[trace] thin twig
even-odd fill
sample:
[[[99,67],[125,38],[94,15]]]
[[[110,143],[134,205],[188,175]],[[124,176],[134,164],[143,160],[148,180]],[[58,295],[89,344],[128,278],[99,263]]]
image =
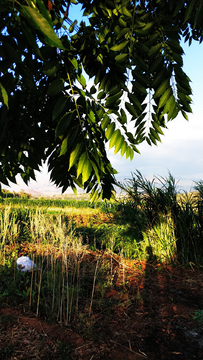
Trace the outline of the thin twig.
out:
[[[131,352],[142,357],[147,358],[147,355],[142,352],[142,354],[134,351],[131,349],[119,343],[114,341],[115,340],[109,340],[112,342],[117,345],[118,345]]]

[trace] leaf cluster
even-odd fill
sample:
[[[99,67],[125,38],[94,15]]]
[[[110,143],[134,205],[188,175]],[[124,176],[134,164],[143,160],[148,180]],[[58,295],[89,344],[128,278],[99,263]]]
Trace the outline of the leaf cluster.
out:
[[[107,145],[122,156],[133,158],[135,152],[139,152],[137,146],[145,140],[150,146],[160,141],[167,121],[172,120],[180,113],[187,119],[191,108],[191,93],[190,80],[183,70],[183,51],[181,45],[182,37],[191,44],[192,40],[202,41],[202,21],[203,5],[201,0],[184,1],[166,0],[141,1],[117,0],[93,1],[81,0],[68,2],[64,0],[55,0],[51,10],[45,0],[27,0],[11,1],[1,0],[0,9],[0,134],[0,182],[8,185],[8,180],[15,182],[16,175],[20,174],[26,184],[31,178],[35,179],[35,170],[39,170],[43,162],[47,161],[51,180],[64,191],[70,186],[76,191],[77,186],[82,187],[92,195],[92,202],[99,197],[108,198],[112,196],[116,171],[112,166],[107,154]],[[84,20],[77,26],[77,19],[69,20],[67,10],[70,6],[74,7],[82,5]],[[87,79],[92,79],[93,83],[92,88],[88,88]],[[129,130],[129,123],[133,123],[133,130]]]

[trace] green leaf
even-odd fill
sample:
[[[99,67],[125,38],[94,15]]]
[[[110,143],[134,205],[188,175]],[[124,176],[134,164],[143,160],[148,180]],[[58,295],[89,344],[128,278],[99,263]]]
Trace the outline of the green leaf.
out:
[[[111,51],[120,51],[126,47],[129,42],[129,40],[127,40],[123,42],[118,45],[115,45],[109,49],[113,50]]]
[[[128,95],[129,99],[134,106],[134,107],[138,109],[142,112],[142,108],[141,104],[139,100],[134,94],[130,93],[128,93]]]
[[[145,87],[146,86],[141,85],[138,81],[136,81],[133,83],[133,87],[139,91],[137,92],[146,96],[147,95],[147,91]]]
[[[195,5],[196,7],[196,0],[190,0],[187,4],[187,6],[185,14],[184,21],[183,23],[187,22],[190,17],[192,12],[194,8]]]
[[[56,95],[61,92],[64,88],[64,79],[59,78],[55,80],[51,83],[49,85],[47,92],[48,95],[52,96]]]
[[[160,56],[156,58],[153,62],[152,64],[151,62],[149,69],[151,73],[155,72],[159,69],[163,67],[163,58]]]
[[[82,174],[82,179],[83,183],[84,183],[88,180],[90,176],[92,171],[92,167],[91,162],[88,158],[84,164]]]
[[[102,130],[105,130],[107,127],[110,121],[109,117],[108,116],[104,116],[103,121],[102,119],[101,126]]]
[[[124,63],[127,57],[128,59],[129,55],[130,54],[125,53],[124,54],[120,54],[115,57],[116,62],[119,63]]]
[[[159,101],[159,103],[158,108],[159,108],[163,107],[166,103],[166,102],[171,95],[172,95],[172,91],[171,88],[168,88],[161,97]]]
[[[151,31],[152,33],[152,29],[154,25],[154,22],[150,22],[148,23],[141,29],[135,29],[136,34],[141,37],[146,36],[150,34]]]
[[[81,173],[82,173],[83,169],[84,166],[88,159],[88,156],[86,150],[80,157],[79,159],[77,171],[77,176],[78,178]]]
[[[107,108],[111,106],[113,104],[115,104],[118,99],[122,96],[123,92],[121,89],[119,92],[111,96],[108,96],[106,100],[105,105]]]
[[[83,75],[81,74],[79,75],[77,75],[77,79],[81,85],[85,88],[86,86],[86,81]]]
[[[71,153],[70,156],[69,165],[68,172],[71,168],[76,162],[81,152],[82,147],[82,143],[77,143],[76,147],[74,149]]]
[[[150,132],[153,138],[154,138],[158,141],[161,142],[161,140],[158,134],[154,129],[150,127]]]
[[[43,74],[47,75],[49,77],[54,76],[56,73],[58,69],[58,65],[59,66],[58,62],[47,62],[49,63],[45,63],[43,66],[43,71],[42,69]]]
[[[90,90],[90,94],[95,94],[97,91],[96,87],[94,85],[92,86],[91,86]]]
[[[171,87],[170,86],[169,81],[170,80],[166,79],[161,84],[156,91],[154,95],[154,98],[159,97],[167,90],[167,88]]]
[[[76,110],[74,109],[73,111],[69,112],[62,116],[62,117],[58,123],[55,132],[55,138],[59,137],[64,134],[67,130],[71,122],[76,115]]]
[[[95,115],[93,111],[91,109],[90,112],[88,115],[88,116],[92,123],[95,123]]]
[[[92,203],[98,199],[99,197],[99,190],[97,189],[96,191],[92,191],[91,194],[90,199],[91,201],[90,202]]]
[[[30,6],[21,5],[23,14],[31,24],[45,36],[45,42],[54,47],[65,50],[64,46],[63,45],[55,32],[53,28],[43,15],[41,15],[38,11],[33,8],[29,7]]]
[[[168,120],[173,119],[176,117],[179,111],[175,101],[172,103],[172,104],[168,113]]]
[[[129,156],[130,158],[131,162],[134,156],[134,152],[130,146],[127,146],[126,153],[126,160]]]
[[[164,135],[164,134],[159,125],[154,121],[153,120],[152,124],[156,131],[158,133],[162,135]]]
[[[161,82],[162,84],[163,82],[166,78],[166,72],[165,67],[161,67],[163,68],[160,68],[160,70],[157,74],[157,75],[154,79],[152,83],[152,87],[155,88],[159,86]]]
[[[183,66],[183,60],[182,56],[174,52],[173,51],[172,55],[174,59],[178,64],[178,65]]]
[[[78,63],[76,58],[71,58],[73,59],[68,58],[69,60],[77,71],[78,68]]]
[[[189,121],[188,115],[183,111],[182,110],[182,114],[184,118],[188,121]]]
[[[191,100],[191,98],[189,96],[179,92],[178,95],[179,98],[181,103],[183,106],[185,111],[190,112],[192,112],[192,110],[190,106]]]
[[[68,143],[68,137],[69,139],[68,135],[62,142],[60,151],[60,155],[58,156],[60,156],[64,155],[67,151],[68,145],[67,147]]]
[[[124,6],[122,6],[121,10],[124,16],[125,15],[127,17],[132,18],[132,13]]]
[[[135,69],[132,71],[133,77],[134,79],[139,82],[146,87],[148,84],[148,76],[147,78],[146,74],[142,74],[140,71],[140,70]]]
[[[128,32],[130,31],[130,28],[126,28],[122,29],[118,35],[117,34],[116,40],[118,40],[122,37]]]
[[[120,136],[117,141],[115,145],[115,147],[114,154],[115,154],[121,149],[124,142],[124,137],[121,133]]]
[[[116,143],[121,135],[121,133],[119,129],[118,129],[112,134],[109,145],[109,149],[111,149]]]
[[[157,141],[156,140],[150,132],[149,137],[153,144],[157,146]]]
[[[119,16],[118,21],[119,21],[119,25],[121,25],[121,27],[126,28],[127,26],[127,22],[125,21],[124,20],[125,17],[123,16]]]
[[[164,107],[162,114],[169,113],[169,112],[172,108],[176,107],[176,104],[175,99],[173,94],[172,94],[167,101]],[[168,118],[169,120],[169,117]]]
[[[57,119],[64,109],[67,103],[68,99],[68,98],[69,97],[65,96],[61,98],[56,102],[56,103],[54,107],[52,115],[52,119],[53,121]]]
[[[105,90],[104,92],[103,90],[99,92],[97,96],[98,101],[99,100],[105,98],[106,95]]]
[[[115,128],[115,123],[114,122],[110,124],[109,124],[106,131],[105,135],[107,139],[108,140],[109,140],[114,132]]]
[[[1,83],[0,84],[0,88],[3,101],[3,102],[7,107],[8,108],[9,108],[8,101],[8,95],[5,89]]]
[[[159,54],[161,52],[162,46],[159,42],[158,44],[155,44],[157,45],[151,47],[149,51],[149,55],[151,62],[152,60],[152,59],[156,57],[158,53]]]
[[[91,164],[93,168],[95,174],[99,185],[101,186],[101,183],[98,169],[95,163],[93,162],[95,161],[91,161]]]
[[[134,105],[131,104],[127,102],[125,102],[125,106],[127,110],[133,117],[133,118],[137,118],[139,116],[136,109],[135,109]]]
[[[121,153],[121,157],[124,157],[122,156],[126,153],[127,147],[128,146],[125,140],[122,145],[120,155]]]
[[[121,107],[120,113],[121,111],[121,116],[119,120],[123,125],[126,124],[127,124],[127,117],[125,112]]]
[[[47,9],[44,2],[41,0],[36,0],[37,3],[39,7],[41,13],[49,23],[52,27],[52,20],[51,15]]]

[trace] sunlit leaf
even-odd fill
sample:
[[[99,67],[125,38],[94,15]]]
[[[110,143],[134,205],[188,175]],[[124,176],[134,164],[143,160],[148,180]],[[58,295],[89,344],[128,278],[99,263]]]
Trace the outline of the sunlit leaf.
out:
[[[80,157],[78,162],[77,173],[77,177],[82,173],[83,169],[84,166],[88,159],[88,156],[86,150]]]
[[[8,101],[8,95],[5,89],[1,83],[0,84],[0,88],[3,101],[3,102],[7,107],[8,108],[9,108]]]
[[[86,81],[83,75],[81,74],[79,75],[77,75],[77,79],[82,86],[85,87],[86,87]]]
[[[72,169],[71,168],[76,162],[81,152],[82,147],[82,143],[77,143],[77,144],[74,149],[71,153],[70,155],[69,166],[68,170]]]
[[[127,148],[127,144],[125,140],[122,145],[120,153],[121,155],[122,158],[123,156],[126,152]]]
[[[115,145],[119,138],[120,138],[121,134],[119,129],[118,129],[112,134],[109,145],[109,149],[110,149]]]
[[[124,136],[120,134],[120,135],[117,141],[116,142],[115,146],[114,153],[115,154],[121,149],[124,142]]]
[[[125,62],[125,61],[129,56],[129,54],[125,53],[124,54],[120,54],[115,57],[116,62],[121,63]]]
[[[103,120],[102,121],[101,126],[102,130],[105,130],[107,127],[110,121],[109,117],[108,116],[104,116]]]
[[[127,40],[117,45],[115,45],[112,47],[111,48],[112,51],[117,51],[115,52],[123,50],[129,43],[129,41]]]
[[[115,128],[115,123],[113,122],[110,124],[109,124],[105,133],[106,138],[108,139],[106,140],[109,140],[114,132]]]
[[[50,22],[48,22],[44,16],[43,16],[36,10],[35,9],[25,5],[21,5],[22,7],[22,12],[25,17],[29,22],[31,20],[36,29],[40,31],[45,37],[46,42],[50,45],[56,47],[60,49],[65,49],[63,45],[57,35],[54,31],[52,26],[51,26]]]
[[[91,162],[88,158],[84,164],[82,174],[82,179],[83,183],[87,181],[88,180],[90,176],[92,171],[92,167]]]
[[[169,81],[170,80],[166,79],[161,84],[156,91],[154,95],[154,98],[159,97],[168,89],[170,85],[169,86]]]
[[[166,102],[171,95],[172,95],[172,91],[171,88],[168,88],[161,97],[159,101],[159,108],[160,108],[166,104]]]

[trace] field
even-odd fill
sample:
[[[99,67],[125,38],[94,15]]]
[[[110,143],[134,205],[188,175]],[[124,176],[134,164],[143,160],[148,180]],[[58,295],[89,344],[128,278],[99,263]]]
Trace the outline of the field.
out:
[[[202,331],[203,313],[203,273],[202,269],[203,259],[202,234],[203,222],[202,201],[200,192],[169,197],[168,192],[155,192],[143,197],[138,195],[131,185],[127,197],[118,201],[90,203],[86,200],[8,199],[2,199],[0,217],[0,353],[1,359],[89,359],[161,359],[165,360],[182,359],[187,360],[203,358],[203,335]],[[28,256],[36,263],[36,268],[30,272],[21,272],[16,269],[16,259],[22,255]]]

